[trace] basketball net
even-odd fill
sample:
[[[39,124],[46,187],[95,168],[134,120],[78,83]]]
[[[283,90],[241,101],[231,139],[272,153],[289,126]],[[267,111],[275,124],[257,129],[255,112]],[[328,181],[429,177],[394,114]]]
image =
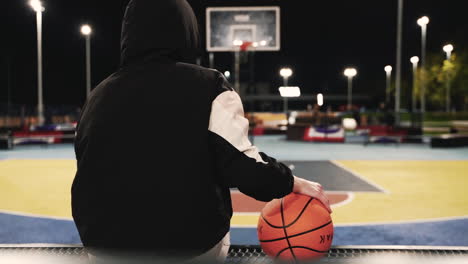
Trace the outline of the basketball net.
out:
[[[243,52],[250,50],[254,47],[253,42],[248,41],[244,41],[242,44],[241,46],[240,44],[240,51]]]
[[[235,76],[234,89],[240,94],[242,94],[240,90],[240,77],[239,79],[241,63],[246,61],[248,59],[247,57],[248,51],[252,51],[255,47],[254,43],[250,41],[242,41],[242,44],[238,45],[236,50],[235,51]]]
[[[248,60],[248,53],[254,51],[257,43],[256,43],[249,41],[242,41],[242,43],[239,47],[238,45],[238,50],[240,54],[240,60],[243,64],[244,63]]]

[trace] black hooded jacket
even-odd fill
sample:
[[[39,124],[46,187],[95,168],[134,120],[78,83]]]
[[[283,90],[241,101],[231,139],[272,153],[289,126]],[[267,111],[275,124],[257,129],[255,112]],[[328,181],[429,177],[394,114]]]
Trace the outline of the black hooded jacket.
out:
[[[75,145],[77,170],[72,189],[72,206],[73,216],[83,244],[91,248],[148,251],[158,253],[176,254],[190,257],[202,254],[219,242],[229,230],[232,213],[230,188],[237,188],[242,192],[261,201],[268,201],[288,195],[293,189],[293,176],[286,166],[258,150],[247,140],[248,122],[244,117],[241,100],[218,71],[191,64],[197,55],[198,33],[196,18],[186,0],[132,0],[128,5],[122,27],[121,50],[121,65],[119,69],[96,87],[84,107],[78,124]]]

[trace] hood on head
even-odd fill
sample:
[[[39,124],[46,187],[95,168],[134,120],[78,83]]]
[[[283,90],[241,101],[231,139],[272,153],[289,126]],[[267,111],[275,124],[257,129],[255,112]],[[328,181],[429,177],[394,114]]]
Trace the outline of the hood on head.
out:
[[[195,15],[191,7],[186,0],[131,0],[127,6],[122,26],[121,43],[121,65],[124,66],[134,62],[150,60],[168,60],[193,63],[198,54],[199,42],[199,36],[197,20]]]

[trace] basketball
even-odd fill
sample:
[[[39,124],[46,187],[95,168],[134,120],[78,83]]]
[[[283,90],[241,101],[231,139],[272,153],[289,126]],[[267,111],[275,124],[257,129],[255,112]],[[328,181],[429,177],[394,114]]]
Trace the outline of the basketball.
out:
[[[257,229],[259,241],[264,252],[269,256],[275,259],[282,260],[291,260],[310,261],[317,260],[326,255],[332,244],[334,229],[330,213],[325,208],[318,200],[312,197],[295,193],[291,193],[283,198],[273,200],[267,204],[262,210]]]

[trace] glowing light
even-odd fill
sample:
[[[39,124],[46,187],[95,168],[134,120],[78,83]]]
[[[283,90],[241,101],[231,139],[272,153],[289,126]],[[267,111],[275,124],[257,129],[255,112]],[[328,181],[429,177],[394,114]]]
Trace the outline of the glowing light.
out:
[[[233,45],[236,46],[242,46],[243,45],[243,41],[241,40],[236,39],[236,40],[233,41]]]
[[[447,55],[447,60],[450,60],[452,52],[454,49],[453,45],[449,44],[447,46],[446,44],[443,48],[444,52],[445,51]]]
[[[324,99],[323,94],[319,93],[317,96],[317,103],[319,106],[323,106],[324,103]]]
[[[45,11],[45,9],[42,5],[42,3],[38,0],[31,0],[29,3],[31,7],[32,7],[35,12],[41,12]]]
[[[296,86],[282,86],[278,88],[282,97],[298,97],[301,95],[300,88]]]
[[[344,75],[350,78],[356,76],[357,74],[357,70],[354,68],[347,68],[346,70],[345,68]]]
[[[357,121],[353,118],[344,118],[342,123],[343,127],[347,130],[355,130],[357,127]]]
[[[290,114],[290,116],[288,120],[288,123],[292,125],[294,125],[296,123],[296,119],[298,115],[298,112],[296,111],[292,111]]]
[[[419,61],[419,57],[415,56],[413,56],[414,57],[411,57],[410,61],[412,62],[410,63],[417,64]]]
[[[280,75],[285,78],[290,78],[288,77],[292,76],[293,72],[292,69],[288,68],[282,68],[280,71]]]
[[[92,32],[92,30],[90,26],[88,25],[83,25],[81,28],[81,32],[83,35],[87,35],[86,36],[91,34]]]
[[[428,17],[426,16],[424,16],[420,18],[417,21],[418,25],[422,27],[427,25],[427,23],[428,25],[430,21]]]
[[[446,44],[443,48],[444,51],[448,53],[453,51],[454,49],[453,45],[449,44],[447,46]]]
[[[389,65],[385,67],[385,72],[390,73],[391,73],[393,69],[392,66]]]
[[[230,71],[225,71],[224,74],[226,78],[229,78],[231,76]]]

